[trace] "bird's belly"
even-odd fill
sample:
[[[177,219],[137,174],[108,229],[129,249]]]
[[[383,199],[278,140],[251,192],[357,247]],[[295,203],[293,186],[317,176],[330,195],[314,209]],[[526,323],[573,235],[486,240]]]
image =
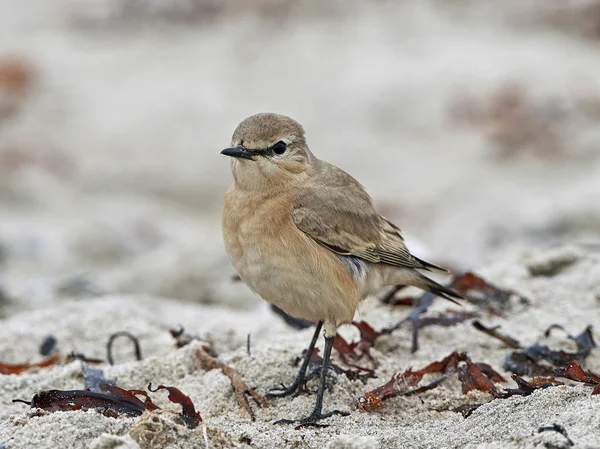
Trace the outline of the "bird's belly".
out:
[[[234,244],[225,242],[235,268],[242,279],[251,289],[266,301],[279,307],[292,316],[312,321],[328,320],[338,323],[352,320],[356,308],[361,299],[357,287],[347,284],[353,279],[347,269],[323,248],[317,245],[313,248],[309,246],[309,250],[320,250],[324,251],[316,264],[314,254],[307,254],[307,242],[302,239],[284,241],[276,235],[266,239],[256,239],[254,233],[238,232]]]

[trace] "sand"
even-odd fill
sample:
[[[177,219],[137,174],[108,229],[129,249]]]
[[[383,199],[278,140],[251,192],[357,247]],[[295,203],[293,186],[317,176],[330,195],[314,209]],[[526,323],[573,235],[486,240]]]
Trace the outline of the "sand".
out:
[[[537,434],[538,427],[560,423],[579,447],[598,447],[600,403],[587,386],[558,386],[527,396],[491,401],[466,419],[451,410],[461,404],[491,400],[483,394],[462,395],[457,380],[419,396],[394,398],[384,402],[384,407],[372,413],[356,410],[357,397],[388,380],[391,374],[412,367],[419,368],[456,350],[468,352],[474,361],[488,362],[502,374],[502,361],[511,349],[473,329],[469,322],[451,328],[429,327],[423,329],[418,353],[410,355],[410,328],[403,328],[379,340],[372,354],[380,364],[376,371],[378,379],[370,379],[367,385],[339,376],[333,393],[327,395],[326,405],[353,412],[347,417],[332,417],[327,428],[294,430],[292,426],[274,426],[273,420],[309,414],[315,397],[306,394],[293,399],[270,399],[268,409],[256,409],[255,423],[237,404],[228,379],[219,370],[201,371],[193,355],[202,344],[197,341],[176,351],[168,329],[180,325],[213,343],[220,360],[239,370],[245,380],[260,393],[280,382],[290,382],[295,372],[292,362],[310,338],[311,330],[297,331],[288,327],[261,305],[252,310],[236,311],[220,306],[208,306],[146,296],[112,295],[63,301],[51,307],[15,315],[3,321],[1,336],[3,360],[36,360],[37,346],[49,332],[57,338],[61,351],[77,350],[91,357],[105,358],[105,343],[111,333],[125,329],[140,338],[144,360],[136,363],[125,342],[120,341],[116,366],[101,365],[106,375],[125,388],[142,388],[150,382],[177,386],[192,398],[207,425],[210,447],[230,447],[249,440],[252,447],[530,447],[540,444],[563,444],[561,435],[551,433]],[[173,417],[166,414],[136,418],[108,418],[96,412],[29,412],[24,404],[10,404],[11,398],[29,398],[40,389],[82,389],[82,362],[76,361],[65,365],[2,378],[0,441],[8,440],[5,447],[204,447],[201,427],[193,431],[173,422]],[[512,287],[528,295],[532,305],[518,307],[505,318],[481,317],[487,324],[500,324],[505,332],[517,337],[525,345],[539,341],[572,350],[559,332],[547,339],[542,336],[545,327],[558,322],[575,334],[589,324],[599,327],[597,315],[588,312],[598,306],[595,296],[600,290],[600,254],[565,247],[561,253],[577,259],[554,276],[531,276],[528,267],[544,260],[557,260],[558,250],[533,255],[482,270],[495,284]],[[406,314],[406,308],[386,306],[373,299],[364,304],[361,316],[376,328],[388,326]],[[600,370],[600,361],[594,352],[586,362],[589,369]],[[171,409],[164,394],[154,394],[160,406]],[[251,333],[251,354],[247,354],[246,335]]]
[[[356,398],[409,367],[419,368],[456,350],[468,352],[473,360],[488,363],[509,379],[501,364],[511,349],[473,329],[469,321],[450,328],[430,327],[422,329],[419,351],[411,355],[409,326],[379,339],[372,353],[380,365],[367,385],[341,377],[324,404],[351,412],[351,416],[330,418],[327,428],[296,430],[271,424],[277,419],[299,417],[310,412],[315,395],[269,400],[269,408],[257,409],[254,423],[237,404],[229,380],[219,370],[203,371],[194,358],[200,341],[177,350],[168,330],[179,326],[211,343],[220,360],[236,369],[260,393],[295,376],[294,359],[308,343],[312,330],[292,330],[241,283],[236,283],[220,238],[220,206],[230,178],[228,162],[220,155],[237,123],[247,115],[266,110],[288,114],[304,123],[312,151],[352,173],[367,187],[380,211],[402,227],[414,252],[457,270],[473,270],[499,286],[515,290],[531,300],[529,307],[516,303],[503,319],[483,313],[479,319],[518,338],[525,345],[541,342],[573,350],[560,331],[545,339],[545,327],[558,322],[574,335],[589,325],[599,328],[600,264],[600,154],[599,150],[600,61],[594,25],[594,2],[545,2],[543,6],[518,2],[409,2],[366,5],[260,1],[245,9],[232,1],[222,6],[201,1],[152,2],[52,0],[23,2],[0,0],[0,68],[15,60],[27,75],[22,82],[0,74],[0,362],[40,361],[40,342],[53,334],[61,354],[76,351],[105,360],[107,338],[114,332],[126,330],[140,338],[143,360],[136,362],[126,341],[118,341],[115,366],[101,365],[106,375],[125,388],[143,388],[150,382],[176,386],[191,397],[206,424],[192,431],[179,424],[172,413],[151,413],[138,418],[108,417],[93,411],[45,413],[11,401],[30,398],[40,390],[83,388],[81,361],[0,377],[0,448],[171,448],[248,446],[259,448],[302,447],[360,448],[427,447],[513,448],[565,447],[566,439],[555,432],[538,433],[539,426],[562,424],[577,447],[600,447],[598,400],[587,386],[570,384],[500,401],[478,394],[463,395],[456,379],[420,396],[390,398],[378,412],[357,411]],[[357,315],[379,330],[407,316],[409,308],[386,306],[370,297]],[[460,404],[490,400],[466,419],[451,410]],[[151,395],[162,408],[178,409],[160,392]],[[600,359],[594,349],[585,367],[600,372]],[[358,338],[354,328],[341,329],[346,338]],[[437,311],[453,306],[439,302]],[[251,353],[245,348],[251,334]]]

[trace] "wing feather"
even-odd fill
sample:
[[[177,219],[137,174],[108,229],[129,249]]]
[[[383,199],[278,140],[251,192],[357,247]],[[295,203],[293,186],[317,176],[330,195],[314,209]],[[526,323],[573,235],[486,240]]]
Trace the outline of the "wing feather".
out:
[[[426,269],[439,267],[420,260],[412,255],[407,248],[399,228],[388,221],[375,211],[371,199],[359,183],[339,169],[329,165],[328,176],[322,177],[322,184],[315,188],[306,188],[299,192],[293,206],[293,220],[298,228],[317,242],[337,254],[357,257],[372,263],[381,263],[401,267]]]

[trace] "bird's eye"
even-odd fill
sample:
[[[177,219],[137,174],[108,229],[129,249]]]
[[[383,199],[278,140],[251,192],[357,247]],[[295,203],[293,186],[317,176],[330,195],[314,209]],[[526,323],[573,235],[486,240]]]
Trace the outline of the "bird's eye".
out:
[[[280,155],[284,154],[287,148],[287,144],[283,141],[278,141],[272,148],[274,153],[278,155]]]

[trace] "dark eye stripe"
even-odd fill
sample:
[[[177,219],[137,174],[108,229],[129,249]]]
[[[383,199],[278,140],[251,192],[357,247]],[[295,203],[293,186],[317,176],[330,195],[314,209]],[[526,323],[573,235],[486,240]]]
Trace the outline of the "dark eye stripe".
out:
[[[284,141],[279,141],[274,145],[270,147],[264,148],[265,149],[252,150],[254,154],[261,156],[272,156],[275,154],[281,155],[282,154],[287,150],[287,145]],[[281,143],[285,144],[284,145],[284,151],[280,153],[275,153],[274,149]]]

